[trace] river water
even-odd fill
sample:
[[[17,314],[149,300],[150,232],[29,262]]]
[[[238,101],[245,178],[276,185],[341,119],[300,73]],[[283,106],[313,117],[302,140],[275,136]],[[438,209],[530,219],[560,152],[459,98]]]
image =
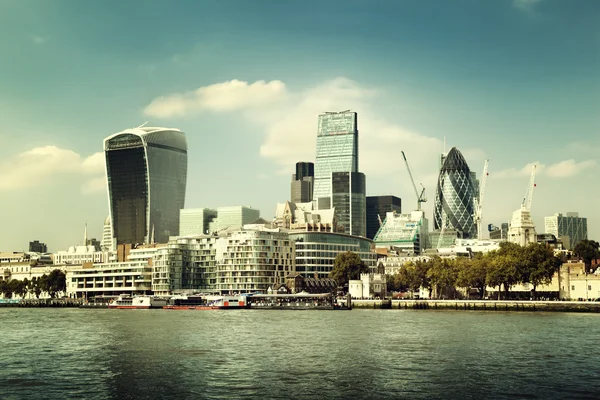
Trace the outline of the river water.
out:
[[[394,310],[304,311],[239,310],[233,311],[109,310],[0,308],[0,399],[271,399],[455,399],[526,398],[535,399],[600,398],[600,315],[592,314]]]

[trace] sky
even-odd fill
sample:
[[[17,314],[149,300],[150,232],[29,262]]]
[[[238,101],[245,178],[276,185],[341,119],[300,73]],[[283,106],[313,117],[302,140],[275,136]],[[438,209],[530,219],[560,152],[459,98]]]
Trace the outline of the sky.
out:
[[[368,195],[394,195],[401,198],[403,211],[416,209],[416,197],[400,152],[404,151],[417,180],[425,186],[428,202],[423,205],[431,222],[440,153],[456,146],[479,177],[488,158],[489,170],[483,205],[483,225],[507,223],[524,198],[534,163],[538,167],[531,211],[539,233],[544,231],[543,217],[556,213],[577,212],[588,219],[589,238],[600,241],[600,184],[600,2],[593,0],[465,0],[443,1],[376,0],[316,1],[242,0],[144,1],[0,0],[0,251],[23,251],[33,239],[47,243],[51,252],[81,244],[86,223],[89,237],[100,237],[108,211],[102,139],[112,134],[144,124],[178,128],[186,133],[188,144],[188,170],[186,208],[247,205],[260,209],[262,218],[271,219],[278,203],[289,199],[291,174],[297,161],[314,161],[318,114],[351,109],[358,113],[360,171],[366,174]]]

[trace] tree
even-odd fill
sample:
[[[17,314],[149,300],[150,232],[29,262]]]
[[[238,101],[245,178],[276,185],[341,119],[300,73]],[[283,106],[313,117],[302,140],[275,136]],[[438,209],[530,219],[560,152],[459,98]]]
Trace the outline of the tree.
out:
[[[439,257],[434,257],[430,264],[427,274],[431,286],[435,288],[437,298],[447,295],[445,294],[450,291],[453,292],[455,288],[457,277],[456,263]]]
[[[409,262],[404,264],[397,274],[400,285],[408,289],[411,294],[411,297],[414,297],[414,292],[418,290],[422,285],[422,279],[419,274],[417,267],[414,262]]]
[[[47,278],[47,291],[52,299],[55,297],[57,293],[64,292],[66,291],[66,277],[63,271],[55,269],[50,272],[50,274]]]
[[[456,259],[457,265],[457,278],[456,282],[457,286],[462,287],[467,289],[467,293],[472,288],[478,289],[481,299],[483,299],[485,295],[487,270],[488,271],[491,258],[489,255],[477,254],[474,258],[470,260],[462,258]]]
[[[368,272],[368,268],[360,258],[359,255],[353,252],[348,251],[346,252],[340,253],[335,257],[333,268],[329,276],[337,281],[338,286],[343,286],[347,284],[349,280],[360,279],[360,274]]]
[[[561,259],[555,256],[552,248],[540,243],[531,243],[526,247],[524,252],[525,266],[523,273],[523,282],[530,283],[533,287],[533,295],[535,298],[535,293],[537,286],[550,283],[554,275],[559,269],[562,263]]]
[[[591,240],[582,240],[575,246],[574,250],[574,254],[584,261],[585,266],[588,273],[591,269],[591,264],[592,260],[597,260],[600,256],[600,245],[597,241]]]
[[[433,286],[429,277],[428,271],[431,267],[432,263],[427,261],[421,260],[417,260],[415,264],[415,269],[416,277],[418,281],[419,285],[417,289],[421,287],[427,289],[429,293],[429,297],[431,297],[432,290]]]

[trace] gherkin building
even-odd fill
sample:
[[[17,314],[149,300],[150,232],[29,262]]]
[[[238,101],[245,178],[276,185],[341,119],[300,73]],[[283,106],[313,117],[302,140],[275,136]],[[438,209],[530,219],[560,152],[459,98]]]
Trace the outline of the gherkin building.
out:
[[[460,238],[477,238],[476,228],[473,217],[474,211],[474,204],[475,188],[468,165],[459,150],[454,147],[447,154],[444,159],[440,171],[437,186],[434,207],[434,229],[452,229],[456,230]]]

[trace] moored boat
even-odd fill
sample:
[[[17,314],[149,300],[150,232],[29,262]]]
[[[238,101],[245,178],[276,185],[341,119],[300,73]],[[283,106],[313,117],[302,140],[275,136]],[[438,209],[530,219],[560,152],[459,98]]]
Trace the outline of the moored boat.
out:
[[[164,309],[181,310],[207,310],[230,309],[242,309],[247,307],[246,296],[211,295],[177,295],[170,298],[167,304],[163,306]]]
[[[133,296],[129,295],[121,295],[109,303],[108,308],[111,309],[139,309],[162,308],[168,303],[166,298],[156,296],[140,295]]]

